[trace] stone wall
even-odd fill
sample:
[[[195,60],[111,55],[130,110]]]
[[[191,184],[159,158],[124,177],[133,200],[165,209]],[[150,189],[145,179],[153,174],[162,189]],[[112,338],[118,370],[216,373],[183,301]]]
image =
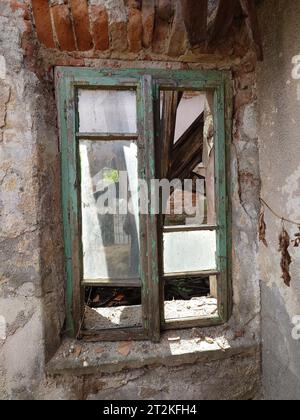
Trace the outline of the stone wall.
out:
[[[70,370],[65,368],[57,375],[48,377],[45,386],[41,386],[37,398],[44,399],[46,391],[47,398],[54,399],[59,398],[97,400],[130,400],[135,399],[162,400],[179,400],[183,399],[190,400],[248,400],[258,398],[260,387],[260,348],[238,349],[239,344],[237,343],[235,352],[229,351],[229,355],[224,352],[215,358],[207,353],[182,356],[181,362],[170,357],[169,361],[162,356],[165,352],[160,350],[160,358],[155,353],[151,355],[152,361],[149,365],[141,360],[150,356],[146,349],[152,350],[154,345],[132,344],[126,368],[123,361],[123,368],[118,368],[121,356],[116,352],[115,356],[118,363],[113,363],[91,368],[84,373],[85,368]],[[107,361],[107,350],[111,350],[111,345],[94,345],[94,351],[100,359]],[[182,343],[167,343],[174,354],[190,334],[181,334],[182,338]],[[87,348],[87,360],[91,363],[93,358],[90,346],[82,346],[83,357]],[[189,346],[189,352],[195,344],[188,340],[184,346]],[[139,355],[139,361],[133,364],[133,358]],[[71,365],[70,361],[65,359],[62,363]],[[207,343],[204,347],[209,348]],[[143,347],[143,352],[139,353]]]
[[[62,231],[60,214],[59,155],[57,136],[56,109],[53,84],[39,81],[35,74],[26,70],[24,66],[24,53],[21,42],[23,34],[26,28],[23,16],[24,11],[21,3],[11,2],[1,2],[0,9],[1,34],[0,39],[1,71],[0,89],[1,93],[0,184],[1,228],[0,239],[1,243],[0,262],[0,312],[6,322],[5,340],[0,340],[0,393],[1,397],[22,397],[30,396],[41,377],[45,360],[57,347],[64,320],[64,291]]]
[[[264,31],[264,48],[265,60],[258,67],[260,167],[262,183],[262,196],[276,212],[280,215],[300,222],[300,165],[299,161],[300,151],[300,125],[299,114],[300,110],[299,81],[300,75],[292,58],[300,54],[300,36],[299,32],[300,2],[267,0],[260,7],[260,21]],[[300,399],[300,342],[292,338],[293,318],[300,313],[300,288],[299,275],[300,255],[299,248],[290,249],[293,261],[291,268],[292,281],[291,288],[286,287],[283,282],[278,249],[278,238],[281,228],[281,222],[266,209],[266,216],[268,248],[262,245],[260,251],[260,260],[262,299],[263,355],[263,377],[265,397],[269,399]],[[287,223],[286,227],[292,239],[298,228]]]
[[[163,9],[156,16],[152,34],[151,2],[142,2],[150,7],[148,25],[144,10],[129,1],[126,8],[121,0],[105,0],[106,12],[99,1],[90,1],[89,10],[97,6],[99,21],[94,24],[90,14],[90,32],[85,31],[86,10],[78,13],[84,2],[70,1],[74,24],[72,34],[59,34],[59,22],[69,19],[63,1],[51,1],[51,26],[48,15],[44,16],[44,32],[37,8],[32,15],[31,2],[3,0],[0,4],[0,203],[1,207],[0,258],[0,315],[6,320],[6,333],[0,337],[0,398],[74,398],[86,398],[97,393],[103,381],[96,375],[78,376],[70,380],[62,372],[59,378],[47,377],[45,366],[60,345],[64,330],[64,289],[65,285],[60,196],[60,160],[53,69],[57,65],[105,67],[176,68],[207,68],[232,70],[232,83],[234,96],[233,121],[233,133],[231,145],[231,179],[233,222],[233,288],[234,302],[233,315],[227,326],[222,327],[221,335],[230,330],[233,338],[243,338],[248,346],[260,346],[260,296],[259,291],[257,228],[260,182],[256,125],[255,56],[248,50],[247,37],[243,28],[235,25],[227,42],[223,41],[212,51],[203,50],[204,46],[194,49],[184,43],[186,49],[170,52],[170,41],[178,10]],[[231,359],[230,355],[224,360],[207,365],[199,360],[188,364],[188,373],[194,373],[191,380],[186,376],[182,383],[192,396],[207,399],[211,397],[244,399],[254,397],[259,390],[259,351]],[[121,395],[136,398],[159,396],[170,397],[173,389],[171,385],[181,377],[182,367],[164,369],[164,376],[170,391],[160,391],[162,379],[155,379],[155,373],[149,381],[157,393],[143,394],[148,372],[146,367],[144,379],[137,379],[133,388],[130,384],[132,377],[140,378],[141,374],[133,369],[111,375],[106,397],[122,386]],[[82,382],[87,391],[70,392],[70,387],[79,387]],[[236,378],[235,384],[228,388],[228,381],[231,376]],[[169,21],[169,13],[176,14]],[[109,44],[106,33],[108,24]]]

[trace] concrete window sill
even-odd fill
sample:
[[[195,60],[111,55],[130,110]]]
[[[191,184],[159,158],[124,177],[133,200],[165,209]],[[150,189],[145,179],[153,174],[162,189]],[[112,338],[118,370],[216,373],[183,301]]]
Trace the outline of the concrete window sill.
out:
[[[221,326],[212,328],[174,331],[163,333],[160,344],[155,344],[147,341],[139,342],[110,342],[90,343],[68,339],[64,341],[56,354],[47,365],[47,374],[52,375],[66,374],[87,375],[98,373],[112,373],[119,372],[125,369],[136,369],[151,365],[178,366],[186,364],[205,363],[229,358],[242,355],[247,356],[252,356],[259,352],[259,344],[251,338],[243,337],[237,339],[234,332]]]

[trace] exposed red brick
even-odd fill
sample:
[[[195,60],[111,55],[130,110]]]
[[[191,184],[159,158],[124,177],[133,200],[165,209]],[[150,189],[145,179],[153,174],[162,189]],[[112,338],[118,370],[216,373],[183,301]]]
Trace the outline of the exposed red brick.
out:
[[[74,26],[77,43],[78,49],[81,51],[87,51],[93,49],[93,41],[90,32],[90,26],[88,10],[88,5],[87,0],[70,0],[70,4],[73,17]]]
[[[113,50],[119,52],[124,52],[126,51],[128,46],[127,35],[127,23],[122,21],[114,21],[109,25],[110,35],[111,35],[112,47]]]
[[[158,0],[157,11],[158,15],[162,20],[169,21],[172,17],[174,12],[173,5],[173,0]]]
[[[244,106],[252,102],[255,95],[253,87],[255,86],[256,76],[255,71],[255,64],[257,59],[256,55],[252,55],[254,56],[248,58],[247,62],[234,69],[233,73],[235,82],[235,86],[236,94],[234,101],[234,107],[235,111],[237,111]]]
[[[76,49],[75,41],[73,31],[72,23],[71,19],[68,5],[61,4],[63,5],[56,5],[52,7],[53,18],[56,31],[56,33],[61,50],[70,51],[75,51]]]
[[[36,28],[37,34],[39,41],[43,44],[48,48],[55,48],[55,43],[53,37],[53,32],[51,20],[50,11],[48,4],[48,0],[32,0],[32,9]]]
[[[170,27],[169,23],[164,20],[163,20],[158,16],[156,16],[153,40],[153,51],[158,54],[162,54],[166,52],[168,43],[169,43]]]
[[[109,41],[109,31],[108,14],[106,8],[102,6],[91,6],[92,28],[92,32],[94,41],[95,49],[101,51],[105,51],[109,49],[110,42]]]
[[[239,109],[247,104],[251,103],[251,102],[253,99],[253,93],[251,88],[250,88],[248,89],[247,89],[239,91],[235,97],[234,102],[234,107],[235,111],[238,111]]]
[[[125,0],[125,3],[128,8],[136,8],[140,10],[141,10],[142,4],[142,0]]]
[[[128,33],[128,38],[129,50],[132,52],[139,52],[142,48],[142,38],[143,30],[142,19],[142,15],[140,11],[136,8],[131,8],[129,11],[129,18],[127,31]]]
[[[147,48],[151,46],[153,38],[154,25],[155,19],[155,6],[153,0],[143,0],[142,8],[142,12],[143,34],[143,46]]]
[[[247,54],[247,61],[242,63],[237,66],[233,66],[233,72],[234,76],[237,80],[241,79],[245,77],[249,77],[249,73],[251,73],[250,77],[252,77],[253,83],[254,85],[255,81],[255,74],[254,74],[256,67],[257,63],[257,59],[256,54],[252,53],[253,54]]]

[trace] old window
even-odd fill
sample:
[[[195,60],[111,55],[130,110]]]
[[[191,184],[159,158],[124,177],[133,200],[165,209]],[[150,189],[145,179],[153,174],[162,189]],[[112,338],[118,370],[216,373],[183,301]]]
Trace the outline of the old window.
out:
[[[228,319],[230,310],[229,241],[229,219],[226,158],[226,125],[225,110],[226,75],[221,72],[179,71],[104,70],[57,68],[56,73],[58,102],[60,113],[63,206],[67,283],[67,330],[74,336],[86,336],[93,340],[146,339],[158,341],[162,330],[221,324]]]

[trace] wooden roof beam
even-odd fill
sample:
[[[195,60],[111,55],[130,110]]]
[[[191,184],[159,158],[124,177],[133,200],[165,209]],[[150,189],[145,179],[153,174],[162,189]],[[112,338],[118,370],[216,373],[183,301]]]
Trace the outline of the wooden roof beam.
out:
[[[263,51],[261,35],[255,4],[255,0],[239,0],[243,11],[246,16],[246,22],[248,29],[249,35],[254,45],[256,52],[258,60],[263,61]]]
[[[183,16],[190,44],[193,47],[198,45],[207,39],[207,27],[208,5],[208,0],[181,0]]]
[[[204,117],[203,111],[198,118],[193,123],[175,144],[172,151],[170,169],[168,175],[168,180],[178,179],[182,180],[190,178],[191,174],[197,165],[202,162],[203,156],[203,139]]]
[[[210,29],[209,44],[213,44],[218,38],[224,38],[227,34],[233,22],[236,9],[239,3],[239,0],[219,0],[219,4],[216,16]]]
[[[209,29],[209,36],[208,45],[210,45],[217,41],[217,40],[226,36],[233,22],[237,8],[240,6],[245,17],[250,39],[253,42],[256,53],[259,60],[263,60],[263,51],[261,37],[256,9],[255,0],[220,0],[216,16],[212,25]]]

